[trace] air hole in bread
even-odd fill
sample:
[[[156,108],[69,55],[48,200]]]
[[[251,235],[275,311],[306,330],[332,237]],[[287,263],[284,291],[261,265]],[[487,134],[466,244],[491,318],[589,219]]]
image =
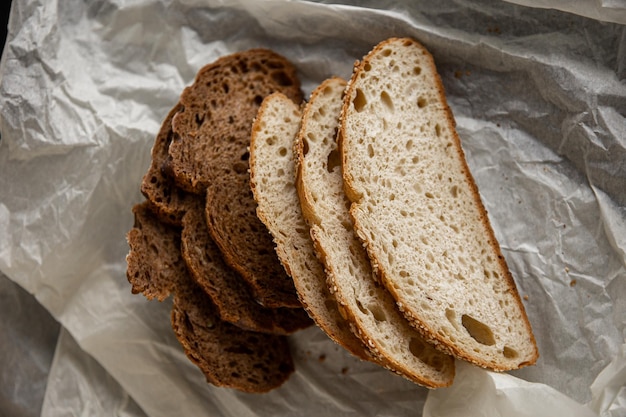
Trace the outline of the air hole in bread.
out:
[[[387,320],[386,316],[384,312],[380,307],[381,306],[372,303],[372,304],[368,305],[368,309],[371,313],[375,320],[379,322],[384,322]]]
[[[278,154],[283,157],[287,155],[287,149],[285,147],[281,147],[280,149],[279,147]]]
[[[451,223],[450,227],[455,233],[459,233],[460,231],[460,230],[456,225],[452,224]]]
[[[438,135],[438,138],[441,134],[441,126],[438,124],[435,125],[435,131],[437,137]]]
[[[423,97],[420,96],[417,101],[417,104],[419,108],[423,108],[426,107],[427,103],[427,99]]]
[[[450,192],[452,196],[452,197],[457,198],[458,194],[458,187],[455,185],[450,188]]]
[[[204,122],[205,118],[205,116],[204,114],[200,115],[199,113],[196,113],[195,118],[196,124],[198,128],[201,127]]]
[[[390,95],[385,91],[384,90],[380,93],[380,97],[381,101],[388,110],[393,113],[394,111],[394,105]]]
[[[510,359],[514,359],[518,357],[519,353],[514,349],[507,346],[505,346],[503,350],[503,356],[506,358]]]
[[[367,147],[368,155],[371,159],[372,158],[376,155],[375,154],[373,146],[370,144],[369,143]]]
[[[454,309],[448,308],[447,308],[445,312],[445,315],[448,320],[453,326],[456,330],[460,330],[459,329],[456,312]]]
[[[415,75],[420,75],[422,71],[422,68],[418,66],[416,66],[415,68],[414,66],[413,73]]]
[[[277,71],[277,72],[272,73],[271,78],[275,81],[281,86],[285,86],[284,87],[293,85],[293,81],[291,77],[288,76],[285,72],[281,71]]]
[[[260,106],[263,100],[263,97],[260,95],[256,95],[253,100],[254,102],[257,106]]]
[[[433,199],[434,197],[434,195],[432,193],[428,192],[427,192],[424,194],[426,198]]]
[[[484,345],[491,346],[495,344],[495,338],[493,333],[490,327],[469,315],[464,314],[461,321],[463,326],[468,332],[472,338],[476,340],[479,343]]]
[[[280,177],[284,176],[285,173],[283,169],[278,169],[277,172],[277,176]]]
[[[360,89],[356,89],[356,93],[353,102],[354,107],[357,112],[362,112],[367,104],[367,101],[365,96],[362,90]]]
[[[414,142],[412,140],[408,140],[405,145],[406,149],[407,150],[411,150],[413,148]]]
[[[238,174],[242,174],[247,173],[248,169],[248,165],[246,163],[240,162],[236,162],[238,163],[233,164],[233,170]]]
[[[335,168],[340,167],[341,163],[341,155],[338,149],[335,149],[329,153],[327,160],[327,171],[330,173],[334,172]]]

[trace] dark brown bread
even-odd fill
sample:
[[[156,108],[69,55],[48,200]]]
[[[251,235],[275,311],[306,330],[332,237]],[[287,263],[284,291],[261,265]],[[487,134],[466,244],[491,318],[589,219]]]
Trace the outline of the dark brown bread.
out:
[[[172,327],[188,358],[202,370],[208,382],[217,386],[226,387],[253,393],[261,393],[269,391],[283,384],[294,371],[294,365],[286,337],[247,331],[220,319],[216,309],[204,292],[190,279],[176,290],[171,317]]]
[[[141,185],[141,190],[143,194],[151,203],[151,207],[157,216],[163,221],[172,224],[177,225],[181,224],[183,214],[194,197],[176,186],[172,178],[168,177],[166,170],[168,158],[168,149],[173,137],[172,124],[172,120],[175,114],[184,108],[178,103],[169,113],[164,120],[155,140],[152,150],[152,162],[147,172],[144,176]]]
[[[194,83],[183,91],[180,101],[183,109],[174,116],[173,123],[174,138],[168,150],[171,160],[170,167],[179,186],[188,191],[200,194],[211,184],[226,175],[247,176],[247,148],[249,143],[251,124],[264,97],[279,90],[297,103],[301,102],[303,98],[295,67],[286,59],[272,51],[264,49],[252,49],[223,57],[199,70]]]
[[[292,282],[278,261],[269,233],[256,216],[256,205],[250,191],[248,172],[248,149],[252,122],[264,97],[278,90],[299,104],[303,99],[295,67],[283,57],[267,49],[253,49],[223,57],[198,71],[194,84],[184,90],[180,100],[183,109],[175,115],[172,123],[174,136],[169,148],[169,168],[178,186],[188,191],[200,194],[206,192],[206,213],[209,232],[223,254],[225,261],[249,283],[258,301],[268,308],[287,307],[301,307]]]
[[[225,261],[235,269],[249,284],[258,302],[267,308],[290,307],[301,307],[292,279],[287,274],[278,260],[272,239],[266,227],[256,216],[256,204],[252,198],[248,179],[231,176],[224,178],[207,189],[206,212],[206,221],[211,235],[223,254]],[[234,193],[233,190],[242,190]]]
[[[133,211],[135,220],[133,228],[127,233],[127,240],[130,250],[127,256],[127,277],[132,286],[132,294],[143,293],[146,298],[162,301],[174,291],[182,275],[186,274],[186,266],[180,252],[180,229],[160,222],[150,208],[149,201],[133,206]]]
[[[204,199],[198,197],[195,203],[189,207],[182,221],[183,226],[182,237],[182,253],[191,274],[196,283],[211,297],[222,319],[245,329],[274,334],[289,334],[312,325],[312,321],[303,309],[291,308],[281,308],[273,309],[265,308],[256,302],[248,285],[236,272],[225,263],[219,250],[209,234],[205,221],[204,208]]]
[[[245,330],[221,320],[217,311],[207,294],[197,286],[189,274],[180,251],[181,235],[178,228],[161,223],[150,209],[148,202],[134,206],[135,225],[128,234],[129,250],[127,276],[133,287],[133,293],[142,293],[148,298],[164,299],[171,293],[175,294],[171,317],[172,327],[187,356],[200,368],[209,382],[215,385],[228,387],[248,392],[266,392],[281,385],[293,373],[294,367],[286,337],[264,334]]]

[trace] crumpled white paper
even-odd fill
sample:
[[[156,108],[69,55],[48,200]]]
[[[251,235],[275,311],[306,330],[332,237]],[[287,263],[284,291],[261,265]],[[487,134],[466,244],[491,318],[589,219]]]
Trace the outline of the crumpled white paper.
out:
[[[543,391],[527,412],[563,403],[574,415],[607,414],[624,404],[623,373],[610,371],[623,368],[626,327],[626,38],[624,26],[554,10],[545,10],[486,0],[425,2],[372,1],[359,6],[293,1],[102,0],[50,2],[14,0],[7,42],[0,69],[0,271],[34,295],[64,327],[80,349],[74,349],[62,334],[48,387],[44,415],[80,415],[80,404],[108,404],[90,412],[106,414],[128,394],[147,416],[190,415],[234,416],[277,415],[421,415],[425,402],[432,405],[464,386],[464,379],[480,381],[474,392],[496,399],[500,415],[507,415],[523,393]],[[132,224],[131,206],[142,199],[138,185],[149,163],[151,145],[162,119],[200,67],[227,53],[258,46],[271,47],[297,64],[306,94],[328,75],[349,76],[354,62],[381,40],[391,36],[412,36],[426,45],[435,57],[471,168],[532,323],[541,353],[538,365],[501,376],[461,365],[453,388],[430,392],[371,364],[352,359],[313,327],[292,337],[297,371],[282,388],[262,396],[211,387],[184,355],[169,326],[169,302],[149,302],[131,293],[125,275],[126,233]],[[60,408],[64,398],[81,398],[75,409]],[[103,368],[86,366],[81,351],[93,357]],[[99,402],[94,398],[105,389],[112,401]]]

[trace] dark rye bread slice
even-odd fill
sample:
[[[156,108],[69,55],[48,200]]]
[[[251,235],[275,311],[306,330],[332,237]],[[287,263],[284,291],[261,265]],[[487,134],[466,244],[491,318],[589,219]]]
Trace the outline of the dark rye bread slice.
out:
[[[212,299],[222,319],[245,329],[274,334],[289,334],[312,325],[312,321],[303,309],[291,308],[279,308],[273,309],[265,308],[256,302],[248,285],[236,272],[225,263],[219,250],[209,234],[205,221],[204,206],[204,199],[198,197],[193,205],[189,207],[182,220],[183,229],[181,250],[191,275],[194,280]]]
[[[252,122],[264,97],[276,91],[281,92],[299,104],[303,98],[295,67],[283,57],[267,49],[253,49],[223,57],[199,71],[193,84],[182,93],[180,101],[184,109],[175,115],[172,124],[175,135],[169,149],[170,160],[169,167],[179,187],[195,193],[206,193],[206,213],[209,232],[223,254],[225,261],[249,283],[257,300],[266,308],[301,307],[292,282],[282,268],[274,252],[273,244],[266,229],[256,216],[256,205],[250,191],[248,172],[248,150]]]
[[[205,293],[190,279],[176,289],[171,317],[172,327],[187,356],[205,375],[207,382],[217,386],[226,387],[252,393],[264,393],[282,385],[294,371],[294,364],[286,337],[247,331],[220,319],[217,310]]]
[[[148,202],[134,206],[135,225],[128,233],[129,251],[127,275],[133,286],[133,293],[143,292],[147,298],[165,299],[171,292],[175,295],[171,315],[172,327],[187,356],[200,368],[209,383],[248,392],[266,392],[281,385],[295,369],[287,341],[284,336],[271,335],[248,331],[221,320],[210,298],[195,283],[189,274],[180,250],[180,232],[178,228],[161,223],[150,209]]]
[[[165,222],[176,225],[180,225],[186,208],[193,201],[193,196],[176,186],[172,178],[167,175],[166,170],[167,162],[169,157],[168,150],[173,137],[172,124],[172,120],[175,114],[183,108],[178,102],[170,111],[164,120],[155,140],[151,153],[152,159],[150,167],[144,176],[141,185],[141,190],[143,194],[151,203],[151,207],[160,219]]]
[[[160,222],[151,209],[149,201],[134,206],[132,210],[134,215],[134,226],[127,234],[127,239],[130,249],[126,258],[127,262],[127,277],[132,287],[132,294],[142,293],[147,298],[162,301],[174,291],[182,274],[186,273],[186,266],[180,252],[180,229],[176,227]]]
[[[256,216],[256,204],[252,197],[248,179],[237,176],[230,176],[224,178],[207,189],[206,200],[206,222],[211,235],[223,255],[226,262],[237,271],[249,285],[257,302],[268,308],[278,308],[283,307],[302,308],[296,292],[293,281],[287,274],[277,258],[271,236],[266,227]]]
[[[200,195],[211,184],[226,175],[247,176],[247,148],[249,144],[252,121],[264,97],[274,92],[281,92],[299,104],[303,98],[296,69],[285,57],[266,49],[253,49],[225,56],[199,70],[193,84],[183,91],[180,100],[183,109],[174,116],[173,123],[174,138],[169,148],[170,162],[169,166],[177,183],[181,188]]]

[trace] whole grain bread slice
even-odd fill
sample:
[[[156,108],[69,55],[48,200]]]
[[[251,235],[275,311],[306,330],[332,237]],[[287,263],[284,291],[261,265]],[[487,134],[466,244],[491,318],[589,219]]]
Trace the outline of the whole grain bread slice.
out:
[[[405,315],[424,336],[445,351],[481,366],[497,370],[515,369],[536,362],[538,353],[534,337],[514,281],[496,240],[477,188],[467,164],[432,56],[422,45],[411,39],[392,38],[380,43],[356,65],[345,96],[341,117],[340,142],[345,190],[352,203],[351,212],[358,235],[365,244],[373,266]]]
[[[127,264],[127,278],[131,285],[133,294],[141,293],[147,298],[162,301],[168,297],[175,289],[180,279],[182,274],[186,273],[186,267],[180,251],[180,228],[160,222],[152,210],[150,202],[144,201],[143,203],[135,205],[132,210],[134,215],[134,225],[127,234],[127,240],[130,249],[126,258]]]
[[[225,263],[217,246],[213,241],[208,231],[205,219],[204,206],[204,199],[197,197],[195,203],[188,208],[182,220],[182,243],[181,248],[183,257],[194,280],[211,298],[222,320],[232,323],[244,329],[266,333],[287,335],[311,325],[312,321],[304,310],[300,308],[265,308],[255,301],[251,290],[243,278]]]
[[[334,341],[359,358],[369,360],[371,356],[365,346],[351,331],[348,323],[342,316],[335,298],[330,293],[326,283],[326,277],[322,264],[316,257],[308,227],[303,218],[295,186],[295,167],[293,151],[294,140],[299,129],[301,114],[299,106],[280,93],[276,93],[267,97],[262,104],[253,126],[250,150],[250,182],[254,196],[258,204],[257,214],[273,236],[278,256],[287,271],[292,278],[303,306],[319,327]]]
[[[133,286],[133,293],[141,292],[149,299],[156,298],[162,301],[170,294],[174,295],[171,317],[172,327],[187,356],[200,368],[209,383],[248,392],[266,392],[279,386],[295,371],[287,339],[283,336],[265,334],[244,330],[221,319],[209,296],[195,283],[189,274],[180,250],[181,236],[179,228],[162,223],[151,210],[147,201],[134,207],[135,224],[128,234],[129,250],[127,272],[129,280]]]
[[[151,153],[152,158],[150,167],[142,179],[141,188],[142,193],[151,203],[150,207],[162,221],[175,225],[180,225],[182,221],[182,217],[188,207],[194,198],[193,194],[188,193],[176,186],[173,179],[168,176],[167,172],[168,158],[169,160],[168,149],[173,137],[172,122],[173,116],[184,108],[178,102],[170,111],[162,123],[162,125],[155,139]]]
[[[208,296],[189,278],[184,285],[179,286],[175,294],[171,317],[172,327],[188,358],[201,369],[209,383],[217,386],[232,388],[249,393],[264,393],[276,388],[283,384],[294,371],[294,364],[286,336],[273,335],[243,330],[239,327],[220,319],[218,312]]]
[[[206,193],[206,216],[210,234],[224,256],[225,261],[249,283],[258,301],[268,308],[289,307],[301,307],[291,280],[287,277],[274,252],[273,245],[266,229],[255,215],[256,205],[250,191],[248,169],[248,151],[252,121],[264,97],[276,91],[281,92],[299,104],[303,98],[295,67],[283,56],[267,49],[252,49],[223,57],[201,69],[192,85],[183,91],[180,100],[183,109],[174,116],[172,124],[175,135],[169,147],[169,168],[178,186],[190,192],[201,194]]]
[[[352,323],[357,335],[371,351],[385,366],[408,379],[421,385],[431,388],[447,386],[452,383],[454,375],[454,361],[452,357],[441,352],[425,340],[419,332],[413,328],[396,307],[395,301],[387,291],[376,282],[365,250],[354,232],[349,212],[350,203],[344,193],[340,159],[336,138],[346,82],[338,77],[323,81],[313,92],[303,111],[302,124],[296,140],[296,184],[304,217],[310,225],[312,238],[319,258],[323,261],[328,278],[328,285]]]
[[[193,193],[202,194],[210,184],[221,181],[224,176],[247,176],[247,163],[251,124],[264,97],[274,92],[281,92],[299,104],[303,100],[296,68],[284,57],[268,49],[251,49],[222,57],[200,69],[193,84],[185,89],[180,98],[181,109],[174,117],[172,124],[175,136],[169,147],[170,162],[169,167],[179,187]]]

